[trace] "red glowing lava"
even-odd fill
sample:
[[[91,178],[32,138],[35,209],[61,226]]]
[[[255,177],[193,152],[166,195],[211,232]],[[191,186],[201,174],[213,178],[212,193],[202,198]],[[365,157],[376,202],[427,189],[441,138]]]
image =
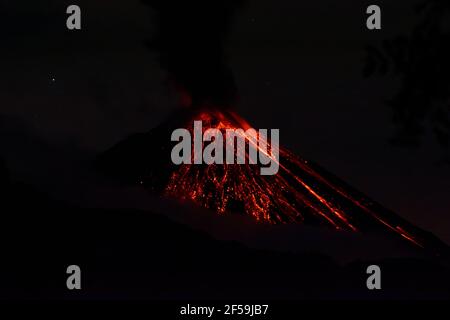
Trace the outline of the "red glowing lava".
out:
[[[188,201],[222,215],[233,214],[242,214],[253,218],[257,223],[278,224],[291,223],[327,227],[340,231],[365,233],[369,232],[389,234],[399,237],[416,246],[428,249],[438,254],[448,249],[444,244],[431,234],[418,228],[396,214],[375,202],[348,185],[313,162],[307,161],[295,155],[287,149],[278,146],[279,156],[274,158],[267,150],[273,151],[267,136],[265,148],[259,148],[260,130],[248,130],[252,127],[234,111],[221,109],[210,109],[187,108],[178,110],[163,123],[148,132],[133,135],[99,156],[97,163],[98,168],[104,172],[116,177],[121,183],[132,184],[137,183],[151,192],[182,201]],[[170,140],[175,129],[186,128],[193,137],[194,122],[202,120],[202,130],[215,129],[221,130],[224,145],[231,141],[225,138],[230,129],[244,135],[247,145],[242,149],[231,147],[235,154],[235,159],[245,159],[244,164],[188,164],[175,165],[171,157],[171,152],[177,143]],[[274,175],[261,175],[261,169],[264,164],[251,164],[250,157],[255,154],[248,149],[250,145],[277,162],[278,172]],[[195,150],[195,138],[191,142],[191,149]],[[209,142],[201,142],[205,150]],[[195,153],[191,153],[191,163],[193,163]],[[283,131],[279,137],[283,142]]]
[[[221,214],[238,211],[252,216],[258,221],[272,223],[310,223],[329,225],[338,230],[360,231],[368,224],[368,220],[372,220],[394,232],[418,246],[423,246],[420,239],[408,232],[400,219],[390,219],[388,214],[371,209],[374,205],[371,201],[326,178],[306,161],[298,157],[286,149],[280,148],[280,154],[279,173],[273,176],[260,176],[258,165],[243,164],[220,164],[200,165],[182,164],[172,173],[164,190],[164,195],[184,200],[190,200],[203,207],[211,209]],[[191,120],[186,123],[185,128],[192,128],[192,121],[197,120],[203,120],[203,130],[214,128],[222,130],[241,128],[245,130],[251,127],[247,122],[233,111],[203,111],[193,116]],[[254,137],[246,136],[247,143],[254,144]],[[248,164],[248,151],[245,155]]]

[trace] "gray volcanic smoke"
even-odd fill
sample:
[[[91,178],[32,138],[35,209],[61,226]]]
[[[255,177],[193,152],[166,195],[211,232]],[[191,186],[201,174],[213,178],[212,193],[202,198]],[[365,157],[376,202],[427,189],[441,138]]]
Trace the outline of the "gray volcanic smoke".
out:
[[[242,0],[221,0],[217,1],[197,0],[190,1],[162,0],[144,0],[144,2],[152,6],[158,13],[159,29],[155,38],[151,40],[150,47],[160,53],[160,63],[168,72],[182,96],[182,104],[186,106],[202,107],[209,106],[227,108],[235,104],[237,92],[232,73],[226,61],[224,45],[233,13],[242,2]]]

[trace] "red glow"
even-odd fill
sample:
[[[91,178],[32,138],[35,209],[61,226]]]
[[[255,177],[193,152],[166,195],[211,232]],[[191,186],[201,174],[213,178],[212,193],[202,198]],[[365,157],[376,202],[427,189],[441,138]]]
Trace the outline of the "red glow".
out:
[[[296,156],[286,149],[280,148],[280,168],[279,173],[273,176],[260,176],[258,165],[240,165],[236,164],[210,165],[180,165],[171,175],[164,192],[168,196],[191,201],[203,207],[211,209],[221,214],[238,211],[250,215],[260,222],[275,223],[301,223],[310,221],[331,226],[336,229],[358,232],[360,220],[372,220],[419,246],[423,246],[421,241],[385,215],[371,209],[371,202],[365,198],[351,194],[347,189],[333,182],[326,178],[304,160]],[[185,127],[190,128],[192,135],[192,124],[194,120],[203,120],[203,130],[214,128],[220,129],[225,135],[225,130],[241,128],[245,130],[251,127],[245,120],[232,111],[201,111],[187,123]],[[246,136],[247,143],[254,144],[254,137]],[[356,210],[360,213],[357,220],[353,215]],[[247,151],[244,158],[249,162]]]

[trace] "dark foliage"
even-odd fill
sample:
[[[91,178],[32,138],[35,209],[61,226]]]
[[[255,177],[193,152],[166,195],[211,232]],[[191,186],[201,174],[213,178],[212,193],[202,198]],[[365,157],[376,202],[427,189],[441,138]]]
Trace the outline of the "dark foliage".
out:
[[[419,145],[423,138],[428,132],[432,132],[436,140],[442,147],[444,151],[448,154],[450,126],[449,116],[450,110],[450,48],[450,2],[441,0],[431,0],[422,2],[415,7],[415,14],[419,16],[419,21],[409,35],[400,35],[395,38],[384,40],[380,48],[369,47],[366,66],[364,72],[367,77],[374,74],[384,75],[389,74],[399,77],[401,84],[399,91],[387,102],[393,113],[393,120],[397,129],[393,142],[402,145]]]

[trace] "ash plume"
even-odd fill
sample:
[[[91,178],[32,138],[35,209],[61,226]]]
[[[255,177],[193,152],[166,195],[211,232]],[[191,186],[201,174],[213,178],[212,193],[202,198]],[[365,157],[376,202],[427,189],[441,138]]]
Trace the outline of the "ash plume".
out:
[[[156,36],[149,43],[150,48],[158,52],[161,65],[167,70],[172,81],[182,96],[182,105],[193,107],[204,107],[211,106],[223,108],[227,108],[234,105],[237,95],[237,91],[232,72],[226,61],[225,43],[233,15],[243,0],[221,0],[217,1],[197,0],[189,1],[163,0],[145,0],[143,1],[157,11],[158,29]]]

